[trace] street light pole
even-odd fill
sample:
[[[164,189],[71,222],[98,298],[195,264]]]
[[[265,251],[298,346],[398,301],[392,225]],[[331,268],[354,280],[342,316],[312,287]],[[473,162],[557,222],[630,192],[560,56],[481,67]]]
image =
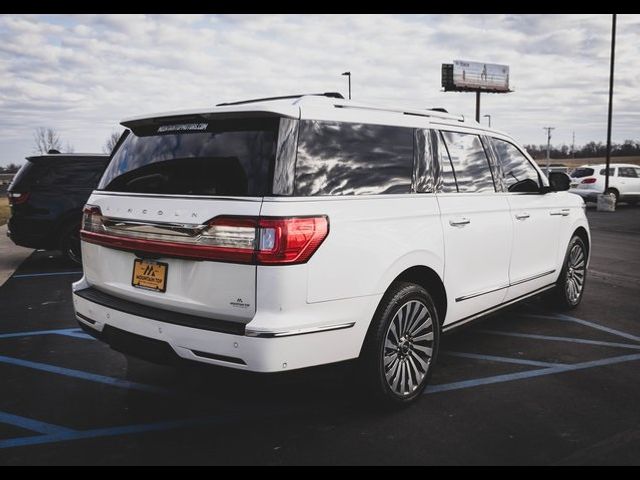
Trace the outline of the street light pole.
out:
[[[613,14],[612,21],[611,53],[610,60],[610,70],[609,93],[608,118],[607,136],[606,157],[605,192],[609,189],[609,175],[610,165],[611,143],[612,119],[612,106],[613,96],[614,76],[615,54],[616,26],[617,14]]]
[[[543,127],[543,129],[547,130],[547,135],[548,137],[547,142],[546,163],[546,173],[547,177],[549,175],[550,163],[550,147],[551,131],[556,128],[554,127]]]
[[[483,116],[483,117],[487,117],[488,119],[488,126],[491,127],[491,116],[490,114],[486,114],[484,115]]]
[[[347,76],[348,78],[348,98],[351,99],[351,72],[347,71],[349,72],[346,72],[342,73],[342,76]]]

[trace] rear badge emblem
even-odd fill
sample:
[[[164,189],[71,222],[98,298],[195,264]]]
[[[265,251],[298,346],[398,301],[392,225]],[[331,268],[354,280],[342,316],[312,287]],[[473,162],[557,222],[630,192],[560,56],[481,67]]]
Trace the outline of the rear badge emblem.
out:
[[[239,308],[247,308],[251,305],[249,303],[245,303],[241,298],[237,298],[236,300],[229,303],[231,306]]]

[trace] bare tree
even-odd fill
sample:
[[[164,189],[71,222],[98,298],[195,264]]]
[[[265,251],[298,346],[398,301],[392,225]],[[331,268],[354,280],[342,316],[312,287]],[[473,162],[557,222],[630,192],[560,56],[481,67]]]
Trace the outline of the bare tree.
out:
[[[62,148],[62,143],[58,132],[52,128],[38,127],[34,133],[34,151],[41,154],[46,154],[50,150],[56,150],[60,151]]]
[[[116,131],[112,131],[108,138],[107,139],[103,147],[104,154],[105,153],[110,155],[113,150],[113,149],[116,145],[122,133],[123,132]]]

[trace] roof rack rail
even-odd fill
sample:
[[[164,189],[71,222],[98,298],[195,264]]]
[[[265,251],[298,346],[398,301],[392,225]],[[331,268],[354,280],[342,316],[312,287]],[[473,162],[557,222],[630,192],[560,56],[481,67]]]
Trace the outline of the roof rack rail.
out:
[[[396,108],[381,106],[375,106],[363,104],[335,104],[335,108],[372,110],[377,111],[392,112],[405,115],[427,117],[441,118],[441,119],[461,122],[465,121],[464,116],[451,114],[445,111],[443,112],[444,109],[420,109],[422,110],[414,109]]]
[[[324,92],[326,93],[321,93],[301,94],[284,96],[270,97],[260,98],[240,101],[220,103],[215,106],[227,106],[254,103],[265,101],[269,101],[291,99],[300,98],[306,96],[321,96],[325,97],[332,98],[344,99],[343,95],[337,92]]]

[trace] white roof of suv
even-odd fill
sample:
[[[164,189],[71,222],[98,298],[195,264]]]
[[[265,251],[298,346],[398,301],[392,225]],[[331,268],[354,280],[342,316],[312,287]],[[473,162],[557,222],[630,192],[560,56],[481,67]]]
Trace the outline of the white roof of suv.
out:
[[[610,168],[625,167],[631,167],[640,168],[640,165],[635,164],[621,163],[610,163]],[[602,163],[603,164],[588,164],[582,165],[575,168],[586,168],[601,169],[606,168],[606,164]]]
[[[127,127],[135,123],[166,118],[175,118],[199,115],[205,116],[218,113],[265,112],[296,118],[300,118],[302,108],[306,107],[315,110],[323,110],[327,113],[335,109],[348,109],[361,118],[364,123],[369,123],[375,113],[398,115],[398,120],[403,116],[424,117],[435,120],[439,123],[466,127],[493,133],[500,135],[510,136],[502,132],[485,127],[472,119],[467,119],[462,115],[455,115],[439,110],[396,107],[363,103],[345,99],[339,94],[327,93],[325,94],[309,94],[267,98],[219,104],[212,108],[175,111],[130,117],[120,122],[123,126]]]

